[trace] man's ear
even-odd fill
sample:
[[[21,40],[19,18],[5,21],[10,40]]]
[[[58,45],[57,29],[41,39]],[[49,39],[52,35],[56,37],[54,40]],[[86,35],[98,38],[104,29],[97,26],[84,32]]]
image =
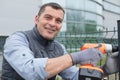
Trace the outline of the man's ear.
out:
[[[34,19],[34,23],[37,24],[39,21],[39,16],[37,14]]]

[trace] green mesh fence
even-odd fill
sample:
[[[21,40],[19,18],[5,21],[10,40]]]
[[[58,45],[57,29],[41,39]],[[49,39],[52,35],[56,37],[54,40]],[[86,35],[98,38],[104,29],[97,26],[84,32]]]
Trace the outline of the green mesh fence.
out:
[[[65,46],[69,54],[70,53],[77,51],[80,51],[80,48],[83,44],[88,43],[106,43],[116,45],[118,45],[118,34],[116,29],[115,31],[115,27],[112,31],[108,31],[107,29],[104,31],[93,32],[89,33],[90,32],[84,33],[75,34],[77,33],[75,31],[73,35],[73,31],[72,33],[62,32],[57,36],[56,40],[57,40]],[[117,72],[116,74],[113,74],[108,77],[105,78],[105,80],[119,80],[119,76]],[[102,61],[98,63],[98,66],[100,66],[104,64],[107,56],[107,55],[108,54],[104,55],[104,57]],[[57,79],[59,80],[58,77]],[[60,80],[62,80],[61,78]]]

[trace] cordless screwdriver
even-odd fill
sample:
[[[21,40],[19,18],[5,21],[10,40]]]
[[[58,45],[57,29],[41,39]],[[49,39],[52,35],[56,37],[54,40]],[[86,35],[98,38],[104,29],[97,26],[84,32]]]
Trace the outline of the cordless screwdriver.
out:
[[[79,71],[79,80],[102,80],[104,72],[101,68],[93,66],[92,64],[83,64],[85,65],[81,65]],[[108,53],[109,54],[114,53],[112,52],[117,52],[118,50],[118,46],[116,45],[101,43],[86,43],[83,45],[82,46],[80,49],[80,50],[84,50],[90,48],[95,48],[99,50],[104,54]]]
[[[82,46],[80,49],[80,50],[84,50],[90,48],[96,48],[100,50],[103,54],[108,53],[117,52],[118,51],[118,47],[119,46],[110,44],[100,43],[87,43],[83,45]]]

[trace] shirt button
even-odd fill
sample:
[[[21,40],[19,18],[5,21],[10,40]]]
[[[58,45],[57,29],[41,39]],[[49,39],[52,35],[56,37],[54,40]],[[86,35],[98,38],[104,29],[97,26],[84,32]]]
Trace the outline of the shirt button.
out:
[[[21,54],[24,56],[25,56],[25,54]]]

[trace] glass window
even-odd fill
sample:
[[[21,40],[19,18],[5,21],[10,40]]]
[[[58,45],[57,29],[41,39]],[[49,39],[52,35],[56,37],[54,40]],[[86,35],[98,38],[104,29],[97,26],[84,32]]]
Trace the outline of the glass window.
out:
[[[66,21],[67,28],[67,32],[74,34],[77,34],[75,33],[79,34],[81,32],[94,32],[98,30],[97,25],[103,25],[103,17],[99,15],[102,15],[102,6],[93,1],[89,0],[77,0],[75,1],[71,1],[67,2],[67,7],[68,7],[66,11],[66,19],[67,23]],[[75,3],[75,5],[72,4]],[[101,29],[103,28],[98,28]],[[81,4],[83,5],[80,5]]]
[[[92,12],[96,12],[96,3],[88,0],[86,0],[85,3],[85,10],[92,11]]]
[[[84,0],[77,0],[73,1],[75,0],[68,1],[70,0],[66,0],[66,6],[67,8],[71,8],[74,9],[72,8],[77,9],[83,9],[84,7]]]
[[[75,33],[79,34],[80,32],[84,32],[84,26],[82,22],[83,20],[84,22],[84,14],[83,16],[84,12],[83,11],[71,10],[70,9],[66,11],[67,13],[66,17],[67,15],[66,20],[67,18],[67,32],[74,34],[77,34]]]
[[[96,21],[98,25],[103,25],[103,18],[101,16],[97,15],[96,14],[96,19],[97,17]]]
[[[98,14],[101,14],[102,16],[102,9],[103,9],[101,5],[95,2],[90,0],[86,0],[85,5],[85,10],[94,12]]]
[[[84,23],[85,27],[84,25],[85,29],[86,34],[88,31],[89,33],[92,32],[96,32],[97,28],[96,30],[96,24],[92,24],[92,23],[96,23],[91,21],[91,24],[89,20],[88,22],[86,21],[85,25]]]
[[[83,14],[85,14],[81,11],[72,10],[68,10],[66,11],[67,15],[66,16],[68,17],[66,17],[68,21],[79,21],[83,20],[83,16],[84,18]]]
[[[82,23],[75,23],[67,22],[67,32],[73,34],[79,34],[85,32],[84,24]]]
[[[97,19],[96,18],[96,14],[91,13],[87,12],[85,14],[85,20],[96,21]]]

